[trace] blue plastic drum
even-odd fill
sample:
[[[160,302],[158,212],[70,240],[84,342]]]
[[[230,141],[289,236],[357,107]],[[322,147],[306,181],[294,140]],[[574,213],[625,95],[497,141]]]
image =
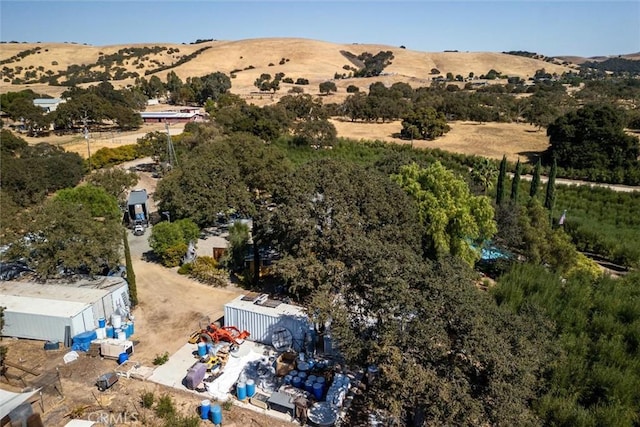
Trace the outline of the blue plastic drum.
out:
[[[291,383],[294,387],[299,388],[301,388],[303,384],[303,379],[298,376],[296,376],[292,378],[292,382]]]
[[[214,424],[218,425],[222,424],[222,410],[220,405],[213,405],[211,408],[211,419],[213,423]]]

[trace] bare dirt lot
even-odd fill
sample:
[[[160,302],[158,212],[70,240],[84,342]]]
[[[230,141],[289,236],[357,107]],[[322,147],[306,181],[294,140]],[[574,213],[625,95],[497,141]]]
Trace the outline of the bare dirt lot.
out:
[[[119,378],[118,382],[104,392],[100,392],[94,383],[98,377],[117,368],[117,362],[113,360],[91,357],[82,352],[76,361],[66,365],[62,358],[66,351],[44,351],[42,342],[26,340],[6,340],[2,343],[9,347],[8,360],[32,371],[37,376],[10,367],[7,373],[10,383],[4,378],[0,379],[0,387],[17,392],[28,386],[42,389],[42,400],[37,393],[33,405],[34,411],[39,412],[44,425],[48,427],[62,427],[73,418],[95,421],[110,421],[96,423],[95,427],[146,426],[163,426],[168,425],[156,416],[153,409],[145,409],[142,405],[142,394],[148,392],[153,393],[156,402],[163,395],[170,395],[179,414],[197,417],[202,396],[178,390],[151,382],[128,378]],[[223,410],[223,425],[238,427],[242,426],[285,427],[296,425],[248,409],[232,406]],[[211,426],[211,421],[200,420],[200,426]],[[135,352],[131,357],[132,361],[138,360],[138,356]],[[139,336],[140,341],[147,337]]]

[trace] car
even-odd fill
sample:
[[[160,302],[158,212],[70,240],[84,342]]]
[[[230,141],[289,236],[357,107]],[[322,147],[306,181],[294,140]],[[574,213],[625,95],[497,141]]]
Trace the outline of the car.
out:
[[[145,230],[143,226],[141,225],[136,225],[133,230],[133,234],[137,236],[140,236],[144,234],[145,232]]]

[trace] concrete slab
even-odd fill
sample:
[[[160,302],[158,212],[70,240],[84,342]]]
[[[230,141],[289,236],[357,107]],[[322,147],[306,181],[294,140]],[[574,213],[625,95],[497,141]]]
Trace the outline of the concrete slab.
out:
[[[185,391],[193,391],[186,388],[182,383],[187,373],[187,371],[193,364],[197,362],[197,358],[193,355],[197,352],[197,345],[187,343],[175,353],[171,355],[166,363],[157,367],[152,375],[147,380]]]
[[[291,416],[277,411],[258,407],[250,403],[248,398],[245,402],[237,400],[233,395],[233,388],[245,366],[250,362],[257,360],[274,353],[274,349],[251,341],[245,341],[235,355],[230,355],[221,375],[212,382],[206,384],[208,391],[204,393],[197,392],[186,388],[183,382],[189,368],[196,362],[197,345],[188,343],[181,347],[177,352],[170,356],[168,361],[164,364],[155,368],[154,372],[147,380],[184,391],[190,392],[204,399],[212,399],[218,402],[224,402],[229,400],[235,405],[285,421],[292,421]],[[256,390],[262,392],[257,385]]]

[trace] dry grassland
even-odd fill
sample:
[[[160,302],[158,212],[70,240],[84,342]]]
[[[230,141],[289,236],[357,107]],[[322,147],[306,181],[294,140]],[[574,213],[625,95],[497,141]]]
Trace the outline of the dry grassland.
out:
[[[43,66],[45,70],[62,71],[72,64],[94,64],[99,56],[112,54],[125,47],[163,46],[180,50],[176,53],[149,54],[139,61],[145,67],[137,69],[133,58],[124,61],[122,67],[144,75],[145,70],[157,68],[153,61],[169,64],[204,47],[210,47],[193,59],[175,68],[154,74],[164,81],[169,71],[174,71],[184,82],[188,77],[199,76],[218,71],[228,74],[235,70],[231,92],[242,96],[247,102],[261,106],[275,103],[296,85],[281,83],[281,89],[275,94],[260,94],[252,83],[263,73],[274,75],[280,72],[293,79],[306,78],[310,84],[298,87],[313,96],[319,95],[319,83],[333,79],[335,74],[349,73],[343,67],[353,65],[340,51],[347,51],[356,55],[391,50],[394,55],[393,63],[385,69],[385,74],[374,78],[352,78],[334,80],[339,92],[323,98],[323,102],[340,103],[347,98],[346,88],[353,84],[365,93],[372,83],[380,81],[387,86],[404,81],[414,88],[431,85],[431,69],[436,68],[444,75],[449,72],[466,76],[471,72],[480,75],[494,69],[506,75],[516,75],[527,78],[543,67],[549,72],[562,73],[570,68],[529,58],[490,52],[422,52],[385,45],[361,44],[339,44],[300,38],[262,38],[234,41],[214,41],[192,45],[157,43],[108,46],[95,46],[61,43],[18,44],[4,43],[0,52],[0,59],[7,59],[23,51],[40,47],[40,53],[28,55],[19,61],[6,64],[9,68],[19,66],[25,68]],[[435,141],[414,141],[414,147],[436,147],[451,151],[500,158],[505,154],[511,160],[544,150],[547,146],[547,137],[530,126],[519,124],[453,122],[449,133]],[[409,143],[393,136],[401,130],[400,122],[383,123],[355,123],[333,120],[339,136],[353,139],[378,140],[397,143]],[[124,133],[104,133],[92,136],[90,143],[92,152],[100,148],[133,143],[149,131],[165,129],[160,125],[145,125],[140,131]],[[41,84],[12,85],[0,80],[0,93],[30,88],[37,93],[59,96],[67,87]],[[86,142],[81,135],[60,137],[52,136],[44,140],[86,156]],[[133,83],[133,79],[110,82],[117,88]],[[27,138],[32,144],[43,140]]]
[[[228,74],[235,70],[239,70],[232,82],[234,93],[245,94],[255,91],[253,81],[263,73],[275,74],[281,72],[295,81],[299,77],[308,79],[315,90],[320,82],[333,79],[335,73],[349,73],[342,66],[353,64],[339,52],[346,51],[358,55],[364,52],[375,54],[381,51],[391,50],[395,57],[390,66],[385,69],[389,81],[396,79],[419,85],[429,82],[431,69],[436,68],[444,75],[449,72],[466,76],[471,72],[480,75],[494,69],[504,74],[526,78],[533,75],[537,69],[545,68],[549,72],[562,73],[570,68],[529,58],[490,52],[422,52],[385,45],[363,44],[339,44],[300,38],[261,38],[235,41],[214,41],[192,45],[158,43],[105,46],[96,46],[62,43],[4,43],[0,52],[0,59],[7,59],[23,51],[39,47],[41,51],[4,65],[11,68],[19,66],[25,69],[41,66],[56,73],[74,65],[94,64],[99,56],[114,54],[120,49],[128,47],[146,47],[161,46],[178,49],[178,53],[169,54],[165,51],[155,54],[149,54],[140,62],[144,67],[138,68],[134,58],[125,60],[120,66],[144,76],[144,71],[159,67],[151,61],[169,64],[204,47],[210,47],[188,62],[172,69],[156,73],[164,82],[168,73],[173,70],[183,81],[188,77],[200,76],[217,71]],[[65,89],[48,87],[40,84],[28,85],[14,85],[0,80],[0,92],[17,91],[28,87],[37,92],[57,96]],[[118,88],[134,83],[132,79],[111,82]],[[364,81],[358,81],[357,85],[363,84],[362,90],[369,87]]]
[[[548,147],[548,139],[545,132],[527,124],[489,122],[480,124],[475,122],[458,121],[449,123],[452,130],[442,137],[433,141],[413,140],[413,146],[417,148],[438,148],[446,151],[471,155],[475,155],[498,159],[505,155],[509,161],[515,161],[519,158],[523,161],[534,159]],[[412,142],[397,137],[402,127],[400,121],[384,123],[371,123],[353,122],[334,119],[330,121],[337,127],[338,136],[358,140],[378,140],[392,143],[409,144]]]

